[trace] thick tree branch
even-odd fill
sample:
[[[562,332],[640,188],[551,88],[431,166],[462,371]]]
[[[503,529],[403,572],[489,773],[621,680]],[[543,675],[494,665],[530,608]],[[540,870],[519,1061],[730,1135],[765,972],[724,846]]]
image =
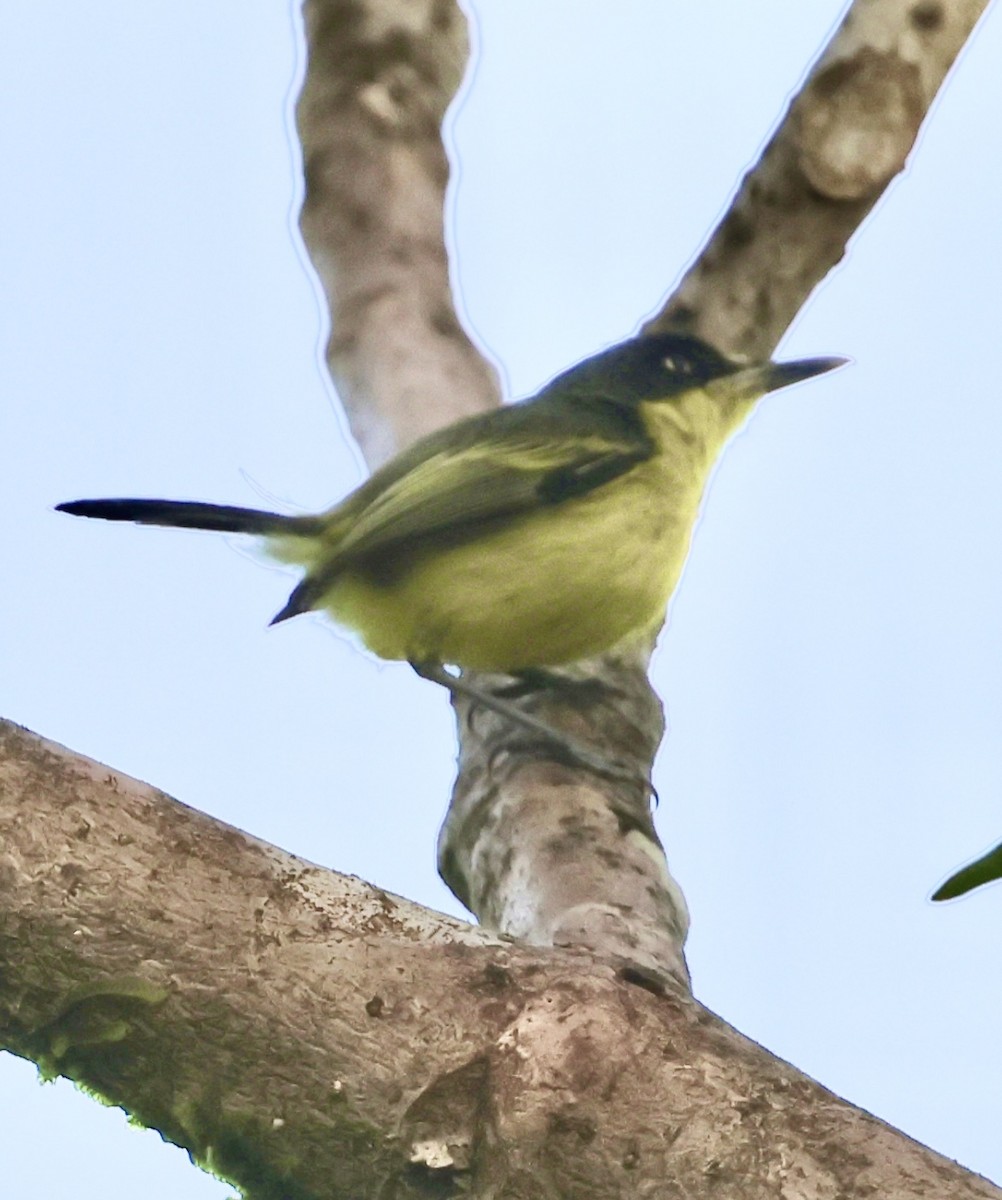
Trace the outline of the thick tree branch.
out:
[[[694,332],[735,357],[759,361],[769,356],[813,290],[844,255],[848,241],[906,163],[926,115],[956,59],[989,3],[983,0],[856,0],[812,69],[760,158],[746,175],[725,216],[660,314],[645,327],[650,331],[674,328]]]
[[[0,1025],[4,1046],[95,1089],[246,1190],[254,1200],[451,1195],[574,1200],[718,1194],[775,1200],[775,1195],[999,1200],[1000,1191],[842,1101],[743,1037],[683,994],[654,994],[585,955],[521,947],[298,859],[4,722],[0,726]]]

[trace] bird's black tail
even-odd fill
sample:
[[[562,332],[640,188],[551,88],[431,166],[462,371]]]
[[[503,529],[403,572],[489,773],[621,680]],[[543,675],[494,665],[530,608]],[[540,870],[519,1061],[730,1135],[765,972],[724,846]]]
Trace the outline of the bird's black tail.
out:
[[[74,515],[116,521],[129,521],[142,524],[252,534],[282,534],[307,536],[323,527],[321,518],[313,516],[293,516],[242,507],[172,500],[123,498],[82,500],[58,504],[56,510]]]

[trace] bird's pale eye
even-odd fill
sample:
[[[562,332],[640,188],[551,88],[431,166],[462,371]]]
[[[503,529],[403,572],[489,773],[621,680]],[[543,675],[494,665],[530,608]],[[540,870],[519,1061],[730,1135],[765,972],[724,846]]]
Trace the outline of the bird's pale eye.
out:
[[[690,361],[683,358],[678,358],[669,356],[663,359],[663,364],[668,371],[686,375],[692,373],[692,365]]]

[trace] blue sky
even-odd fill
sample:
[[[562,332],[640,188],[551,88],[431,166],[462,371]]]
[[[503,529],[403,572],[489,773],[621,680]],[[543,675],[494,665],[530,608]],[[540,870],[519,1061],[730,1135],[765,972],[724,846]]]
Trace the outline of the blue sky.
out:
[[[0,519],[6,571],[0,595],[0,713],[283,847],[448,912],[462,912],[435,875],[434,842],[452,778],[453,734],[446,698],[401,667],[376,663],[317,619],[266,629],[291,580],[219,537],[72,521],[50,509],[77,496],[148,494],[254,504],[271,497],[319,509],[363,476],[320,363],[326,318],[294,226],[301,184],[290,110],[303,60],[293,9],[259,0],[71,6],[36,0],[0,12],[3,319],[0,324],[3,425]],[[1002,887],[938,907],[927,896],[946,873],[1002,837],[1001,408],[997,379],[1002,189],[996,118],[1002,104],[1002,17],[986,19],[941,96],[910,164],[786,338],[781,355],[847,354],[852,367],[764,402],[717,470],[653,673],[671,726],[657,766],[660,829],[694,917],[688,952],[698,997],[733,1024],[837,1092],[948,1155],[1001,1181],[998,935]],[[477,5],[479,58],[449,125],[456,172],[447,216],[463,314],[517,397],[571,362],[630,333],[661,301],[702,242],[840,13],[840,3],[786,0],[678,7],[639,0],[485,0]],[[41,1088],[29,1063],[0,1057],[0,1110],[5,1176],[19,1198],[226,1197],[232,1190],[190,1168],[184,1155],[60,1084]]]

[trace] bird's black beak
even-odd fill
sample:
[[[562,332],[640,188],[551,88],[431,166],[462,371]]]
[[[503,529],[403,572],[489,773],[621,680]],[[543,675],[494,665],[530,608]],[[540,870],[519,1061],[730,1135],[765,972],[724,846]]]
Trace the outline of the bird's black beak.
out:
[[[731,402],[756,399],[765,394],[833,370],[845,365],[849,360],[841,357],[826,357],[781,362],[768,362],[745,367],[737,367],[731,372],[716,378],[706,385],[706,391],[712,396],[716,391],[722,401]]]
[[[764,392],[769,392],[792,385],[812,377],[840,368],[848,363],[849,359],[841,357],[821,357],[785,362],[772,362],[762,365]]]

